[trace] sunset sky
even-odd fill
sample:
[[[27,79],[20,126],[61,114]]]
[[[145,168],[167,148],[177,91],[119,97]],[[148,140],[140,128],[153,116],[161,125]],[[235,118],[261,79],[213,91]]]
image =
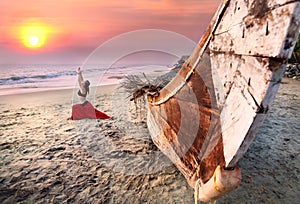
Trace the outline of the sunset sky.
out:
[[[21,64],[25,63],[81,63],[93,50],[106,41],[120,34],[141,29],[161,29],[175,32],[183,35],[197,42],[200,38],[221,1],[217,0],[116,0],[109,1],[99,0],[21,0],[0,0],[0,30],[1,34],[0,43],[0,64],[13,63]]]

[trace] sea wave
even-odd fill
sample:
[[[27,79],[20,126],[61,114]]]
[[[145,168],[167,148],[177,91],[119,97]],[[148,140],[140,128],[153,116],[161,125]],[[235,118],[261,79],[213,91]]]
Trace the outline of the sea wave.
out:
[[[8,66],[0,65],[0,95],[4,95],[20,93],[27,93],[35,91],[41,91],[55,89],[62,89],[76,87],[78,84],[76,75],[77,75],[75,67],[79,67],[75,65],[40,65],[16,66],[18,65]],[[131,74],[137,74],[146,73],[144,74],[156,73],[169,70],[171,67],[161,66],[133,65],[127,66],[123,65],[111,66],[87,65],[82,67],[84,79],[90,80],[91,86],[97,86],[114,84],[118,84],[121,79],[126,75]]]
[[[60,77],[65,76],[72,76],[76,75],[76,71],[60,71],[62,72],[44,74],[40,74],[29,76],[13,76],[5,78],[0,78],[0,85],[10,85],[17,84],[32,83],[45,79],[51,79]]]

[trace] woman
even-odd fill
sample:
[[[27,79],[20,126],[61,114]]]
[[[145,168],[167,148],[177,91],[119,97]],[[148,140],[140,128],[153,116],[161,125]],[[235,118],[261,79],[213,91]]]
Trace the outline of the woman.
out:
[[[90,102],[88,102],[86,98],[89,91],[90,82],[88,80],[84,80],[83,77],[81,69],[80,70],[80,66],[77,70],[78,81],[79,85],[78,96],[80,103],[81,104],[74,104],[72,107],[72,115],[69,119],[73,120],[77,120],[86,118],[95,119],[107,119],[111,117],[105,114],[94,108]]]

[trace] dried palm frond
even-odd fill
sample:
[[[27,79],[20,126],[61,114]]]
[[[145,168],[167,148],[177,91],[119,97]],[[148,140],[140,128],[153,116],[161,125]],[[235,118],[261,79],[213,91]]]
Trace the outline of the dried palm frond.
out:
[[[144,73],[141,75],[129,75],[125,76],[123,81],[120,83],[120,87],[124,88],[127,93],[132,97],[130,100],[136,102],[137,99],[147,94],[155,95],[159,95],[159,90],[163,88],[166,84],[168,84],[171,79],[174,78],[180,68],[181,68],[184,63],[188,58],[188,56],[182,56],[174,66],[174,68],[168,73],[156,78],[152,80],[149,79]]]
[[[120,84],[121,87],[125,89],[126,92],[130,94],[132,97],[130,100],[136,102],[137,99],[145,95],[146,94],[157,94],[161,88],[159,83],[152,81],[154,80],[149,80],[145,74],[144,75],[144,72],[142,76],[138,75],[129,75],[125,76],[123,81]]]

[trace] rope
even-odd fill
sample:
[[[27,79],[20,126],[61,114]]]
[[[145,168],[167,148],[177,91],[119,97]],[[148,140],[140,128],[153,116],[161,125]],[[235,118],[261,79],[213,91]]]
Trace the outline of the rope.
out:
[[[203,56],[204,52],[206,49],[210,41],[214,38],[214,34],[229,4],[230,0],[224,0],[223,6],[220,10],[220,12],[215,22],[211,32],[208,38],[205,42],[205,43],[199,52],[199,54],[195,62],[191,67],[192,67],[190,71],[187,74],[184,81],[179,84],[177,88],[165,97],[160,100],[156,102],[148,102],[152,105],[159,105],[166,102],[167,101],[181,90],[181,89],[187,82],[190,77],[194,72],[199,63]],[[188,65],[189,67],[189,64]]]
[[[202,184],[201,180],[199,178],[196,182],[194,189],[194,198],[195,204],[198,204],[198,200],[199,190]]]

